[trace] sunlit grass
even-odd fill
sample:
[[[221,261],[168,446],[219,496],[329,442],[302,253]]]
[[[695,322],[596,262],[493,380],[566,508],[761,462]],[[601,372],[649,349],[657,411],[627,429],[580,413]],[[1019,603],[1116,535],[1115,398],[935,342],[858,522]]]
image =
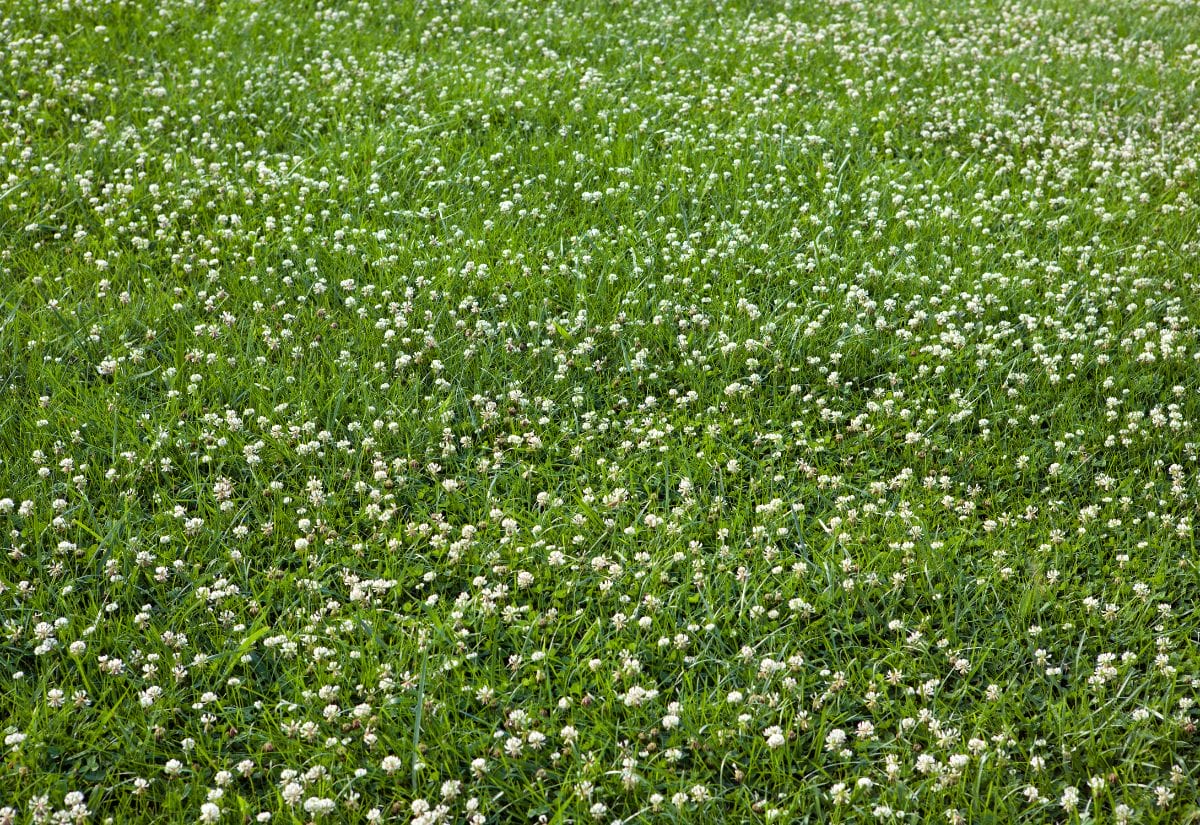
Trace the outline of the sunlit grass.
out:
[[[1197,172],[1200,6],[1189,2],[623,3],[116,2],[0,0],[0,561],[0,825],[11,822],[907,822],[1186,822],[1197,815],[1196,419],[1200,411]]]

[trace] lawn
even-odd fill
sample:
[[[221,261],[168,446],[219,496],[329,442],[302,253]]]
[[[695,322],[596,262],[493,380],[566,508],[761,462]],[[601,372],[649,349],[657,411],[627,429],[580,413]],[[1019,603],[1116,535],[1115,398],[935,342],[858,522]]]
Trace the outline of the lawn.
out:
[[[1200,2],[1169,0],[0,0],[0,823],[858,823],[1179,823],[1200,821],[1200,557],[1196,549],[1200,447]]]

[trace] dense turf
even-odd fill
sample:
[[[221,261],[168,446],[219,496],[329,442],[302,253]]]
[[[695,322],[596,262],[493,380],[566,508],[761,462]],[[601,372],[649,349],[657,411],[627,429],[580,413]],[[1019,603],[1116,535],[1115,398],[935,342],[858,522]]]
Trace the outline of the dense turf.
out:
[[[1196,549],[1200,278],[1200,6],[1193,0],[875,2],[162,0],[0,0],[0,727],[0,823],[21,822],[827,822],[1182,822],[1197,816],[1200,587]]]

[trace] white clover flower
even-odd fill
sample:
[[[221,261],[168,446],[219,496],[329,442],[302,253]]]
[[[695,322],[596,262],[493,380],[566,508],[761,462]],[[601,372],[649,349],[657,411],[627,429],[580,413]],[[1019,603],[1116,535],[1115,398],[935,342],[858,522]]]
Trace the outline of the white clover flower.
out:
[[[769,748],[774,749],[781,747],[786,744],[787,739],[782,730],[779,726],[771,726],[764,730],[763,734],[766,740],[766,743]]]

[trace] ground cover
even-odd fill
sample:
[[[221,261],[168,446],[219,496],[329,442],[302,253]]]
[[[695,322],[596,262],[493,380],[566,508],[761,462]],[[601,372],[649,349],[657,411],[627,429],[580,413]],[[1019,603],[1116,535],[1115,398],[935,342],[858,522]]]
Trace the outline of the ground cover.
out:
[[[130,822],[1186,822],[1197,815],[1197,483],[1200,95],[1200,8],[1193,2],[692,2],[224,0],[0,0],[0,822]]]

